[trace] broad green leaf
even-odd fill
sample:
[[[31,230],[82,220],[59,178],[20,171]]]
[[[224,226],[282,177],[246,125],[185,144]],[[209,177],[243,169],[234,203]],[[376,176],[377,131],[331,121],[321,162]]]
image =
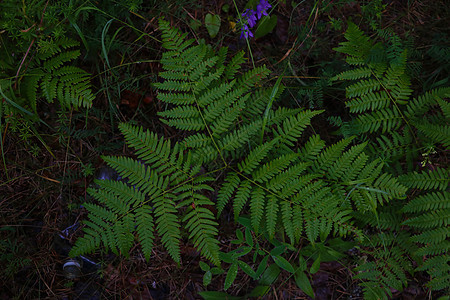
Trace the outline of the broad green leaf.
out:
[[[202,270],[202,271],[206,272],[210,270],[210,266],[204,262],[202,260],[201,262],[200,260],[199,265]]]
[[[278,277],[278,276],[281,271],[279,267],[275,264],[273,264],[269,266],[262,275],[260,281],[259,279],[259,284],[264,285],[269,285],[273,284]]]
[[[235,260],[235,259],[232,254],[232,253],[219,252],[219,259],[224,262],[226,263],[230,263],[230,264],[234,262]]]
[[[305,272],[298,270],[295,274],[295,281],[298,287],[306,294],[312,298],[314,298],[314,292],[309,280]]]
[[[276,264],[281,268],[291,273],[294,273],[295,271],[292,265],[284,258],[280,256],[272,256],[273,259]]]
[[[250,229],[246,228],[245,231],[245,239],[247,244],[251,247],[255,246],[254,245],[253,239]]]
[[[213,15],[208,13],[205,17],[205,26],[211,38],[214,38],[217,34],[219,31],[221,23],[219,15]]]
[[[250,293],[251,294],[245,295],[249,298],[257,298],[262,297],[266,295],[270,288],[270,286],[261,285],[257,285]]]
[[[313,274],[317,273],[317,272],[320,268],[321,259],[321,255],[319,255],[315,261],[313,263],[310,269],[310,273]]]
[[[277,18],[276,14],[271,16],[266,16],[262,17],[257,28],[255,32],[255,37],[256,39],[264,36],[271,32],[275,27],[277,24]]]
[[[220,268],[216,267],[215,267],[210,270],[213,275],[219,275],[224,273],[224,270]]]
[[[283,253],[284,253],[284,252],[286,248],[284,245],[281,245],[276,247],[271,250],[270,255],[275,256],[277,256]]]
[[[212,275],[211,271],[208,270],[204,275],[203,278],[203,284],[205,287],[209,285],[210,284],[212,279]]]
[[[299,258],[299,268],[301,271],[305,271],[307,269],[307,265],[306,261],[302,255],[300,255]]]
[[[235,260],[237,258],[244,256],[249,253],[252,249],[252,247],[246,246],[242,246],[232,252],[232,259]]]
[[[244,238],[243,234],[241,230],[237,229],[236,232],[236,236],[240,243],[242,243]]]
[[[227,274],[224,284],[224,290],[226,290],[231,286],[235,279],[237,275],[238,268],[238,264],[237,263],[233,263],[230,267]]]
[[[242,261],[238,261],[238,264],[241,269],[248,275],[254,279],[256,279],[256,274],[254,270],[246,263]]]
[[[266,269],[267,265],[267,262],[269,257],[267,254],[261,261],[257,269],[255,276],[257,278],[261,276]]]
[[[201,296],[206,300],[241,300],[244,298],[240,297],[236,297],[226,294],[228,293],[213,291],[206,291],[202,292],[199,292],[200,296]]]

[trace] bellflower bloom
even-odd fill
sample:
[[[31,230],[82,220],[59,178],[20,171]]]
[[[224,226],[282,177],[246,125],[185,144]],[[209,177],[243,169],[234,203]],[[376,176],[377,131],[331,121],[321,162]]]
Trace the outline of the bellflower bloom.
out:
[[[258,19],[259,19],[263,16],[262,15],[268,16],[267,12],[267,8],[268,9],[272,7],[268,2],[267,0],[260,0],[260,4],[257,5],[257,11],[256,11]]]
[[[248,25],[247,24],[243,24],[241,28],[242,31],[241,34],[240,38],[243,39],[248,39],[249,35],[251,37],[255,36],[253,34],[248,27]]]
[[[257,19],[256,16],[255,11],[250,9],[248,9],[241,15],[245,18],[247,18],[247,21],[250,26],[250,28],[254,27],[256,24]]]
[[[263,15],[267,16],[268,15],[267,10],[268,9],[272,7],[268,2],[267,0],[260,0],[260,2],[257,6],[256,11],[252,10],[253,9],[246,9],[244,13],[241,14],[243,18],[238,20],[238,23],[241,23],[241,34],[240,38],[243,39],[248,39],[248,37],[253,37],[253,33],[249,30],[256,25],[257,20],[259,20]]]

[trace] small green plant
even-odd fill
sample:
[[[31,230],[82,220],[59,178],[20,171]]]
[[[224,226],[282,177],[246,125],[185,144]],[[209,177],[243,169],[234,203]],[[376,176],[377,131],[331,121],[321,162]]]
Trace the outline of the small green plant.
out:
[[[90,107],[94,98],[89,80],[90,75],[82,69],[69,65],[80,56],[80,51],[76,48],[80,45],[76,41],[66,37],[63,26],[57,23],[61,16],[59,12],[60,7],[56,5],[45,5],[40,1],[32,1],[19,7],[15,1],[7,1],[3,4],[10,9],[2,9],[2,21],[1,26],[6,34],[1,36],[2,52],[5,61],[0,66],[0,93],[2,100],[0,104],[0,111],[2,116],[8,116],[15,115],[24,116],[31,120],[37,120],[38,104],[38,99],[43,98],[50,102],[57,100],[63,108],[78,107]],[[25,30],[21,30],[24,23],[18,20],[23,20],[29,27]]]
[[[11,279],[23,268],[31,263],[31,259],[24,257],[24,253],[26,246],[15,238],[13,232],[16,232],[12,227],[6,226],[0,229],[0,234],[1,232],[3,236],[1,241],[0,239],[0,261],[2,262],[2,266],[1,274],[5,276],[9,279]]]

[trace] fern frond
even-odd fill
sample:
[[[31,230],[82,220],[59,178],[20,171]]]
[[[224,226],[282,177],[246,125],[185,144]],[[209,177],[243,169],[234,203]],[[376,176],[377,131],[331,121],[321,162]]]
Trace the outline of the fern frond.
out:
[[[381,128],[382,133],[399,128],[403,120],[398,110],[387,109],[383,109],[369,113],[364,115],[360,115],[357,119],[355,123],[361,133],[368,132],[372,132],[376,131]]]
[[[141,205],[136,210],[136,220],[137,226],[136,230],[138,235],[138,240],[142,248],[143,253],[146,260],[149,260],[152,252],[154,236],[153,231],[154,233],[154,221],[152,215],[153,208],[148,205]]]
[[[355,172],[348,172],[350,171],[352,164],[354,168],[354,160],[361,154],[365,147],[366,147],[367,143],[363,143],[352,147],[352,148],[342,154],[340,158],[331,166],[327,169],[327,173],[329,178],[337,180],[341,178],[345,175],[346,176],[351,176],[356,177],[357,173]],[[359,165],[357,169],[361,169],[363,165]]]
[[[175,262],[180,263],[180,247],[179,242],[181,238],[180,225],[181,227],[179,220],[177,216],[177,212],[174,201],[168,197],[158,197],[153,200],[154,208],[154,213],[156,220],[157,225],[156,228],[164,246],[168,251],[168,252],[171,257]]]
[[[25,78],[22,85],[21,84],[21,88],[24,92],[24,93],[28,100],[30,105],[33,112],[37,112],[37,89],[39,85],[38,84],[41,79],[44,75],[44,74],[41,70],[37,70],[30,75]]]
[[[167,49],[170,50],[179,50],[180,52],[186,48],[190,44],[185,44],[183,43],[187,34],[182,34],[178,29],[174,28],[172,28],[168,22],[164,20],[160,20],[159,22],[159,26],[162,31],[163,44],[162,46]]]
[[[324,111],[313,111],[307,110],[298,114],[298,115],[287,118],[283,123],[283,125],[277,128],[274,133],[274,137],[278,139],[280,143],[282,143],[292,147],[294,142],[296,142],[301,135],[304,129],[310,124],[310,120],[315,116],[319,114]]]
[[[263,144],[258,146],[253,150],[252,150],[246,158],[242,162],[238,164],[239,170],[244,173],[249,174],[258,166],[261,160],[265,158],[274,145],[277,140],[275,138],[274,140],[266,142]]]
[[[225,182],[220,189],[218,194],[218,198],[216,206],[218,211],[217,215],[220,215],[223,210],[230,199],[233,193],[239,185],[240,183],[240,179],[238,174],[236,173],[230,172],[225,179]]]
[[[275,234],[275,231],[278,217],[279,205],[277,197],[274,196],[270,194],[267,200],[266,211],[265,216],[266,214],[266,229],[268,233],[270,238],[273,238]]]
[[[370,110],[374,111],[386,108],[390,105],[391,101],[388,94],[384,90],[379,92],[370,92],[366,94],[361,98],[357,98],[346,102],[346,105],[349,109],[351,113],[359,113]]]
[[[429,138],[434,142],[440,143],[444,145],[446,147],[450,147],[450,126],[446,125],[442,125],[427,123],[429,122],[425,122],[421,124],[416,124],[414,125],[419,131],[420,132]]]
[[[218,141],[219,149],[227,151],[234,151],[240,148],[251,140],[254,135],[260,130],[262,124],[262,120],[255,120],[253,122],[243,126],[236,130],[229,133],[222,138],[222,140]]]
[[[236,221],[245,205],[247,202],[250,196],[252,188],[250,181],[246,180],[241,183],[236,192],[236,194],[233,205],[233,209],[235,220]]]
[[[216,265],[220,265],[219,252],[219,243],[216,237],[218,233],[218,224],[213,220],[215,219],[213,214],[210,210],[205,208],[204,205],[214,205],[209,199],[202,195],[198,194],[194,194],[185,201],[190,209],[182,221],[187,222],[185,226],[190,232],[189,238],[192,239],[194,244],[204,256]],[[179,205],[183,207],[183,204]]]
[[[444,241],[449,238],[450,238],[450,230],[447,226],[447,228],[437,228],[423,232],[423,233],[416,235],[411,238],[412,241],[424,244],[430,243],[433,244],[437,244]],[[414,226],[414,218],[409,224],[409,225]],[[420,223],[420,227],[424,226]],[[421,220],[415,220],[418,222]],[[408,223],[404,223],[407,224],[408,226]]]
[[[380,89],[381,85],[380,84],[377,80],[373,79],[369,79],[365,80],[362,80],[349,86],[346,90],[346,97],[348,98],[359,97],[375,91],[379,89]]]
[[[399,177],[400,182],[410,188],[416,188],[424,190],[438,189],[439,190],[446,190],[450,182],[450,171],[442,168],[437,168],[432,171],[413,172],[403,175]]]
[[[402,235],[398,236],[391,234],[380,233],[378,236],[374,236],[370,239],[372,244],[371,247],[375,247],[373,251],[366,252],[373,257],[370,262],[364,262],[354,270],[359,273],[354,278],[363,280],[364,282],[360,284],[363,288],[365,297],[372,299],[372,297],[378,297],[378,299],[385,299],[392,296],[390,289],[392,287],[398,290],[402,290],[407,283],[407,278],[405,272],[412,272],[411,264],[407,259],[406,253],[404,247],[401,243],[407,237]]]
[[[349,23],[347,30],[345,34],[345,38],[349,41],[341,43],[339,47],[332,49],[338,52],[346,54],[352,57],[353,61],[353,64],[360,64],[364,63],[369,51],[372,47],[372,43],[368,37],[364,35],[362,31],[353,23]]]
[[[406,213],[412,213],[417,212],[437,210],[444,209],[450,209],[450,201],[447,199],[450,199],[450,193],[445,191],[443,192],[437,192],[427,193],[418,197],[414,198],[407,204],[403,207],[402,211]]]
[[[313,168],[314,172],[319,172],[327,169],[333,163],[335,159],[339,157],[344,149],[348,146],[353,139],[353,137],[345,139],[344,139],[335,144],[331,146],[330,146],[319,155],[314,163]]]
[[[73,51],[69,51],[63,52],[59,54],[44,62],[43,67],[47,72],[51,72],[52,71],[60,68],[63,64],[63,63],[71,61],[79,57],[80,55],[80,51],[78,50],[71,50]]]
[[[242,63],[246,62],[245,61],[244,56],[244,52],[242,51],[240,51],[232,58],[224,71],[225,78],[229,80],[233,79],[235,75],[240,68]]]
[[[403,224],[413,226],[419,228],[430,228],[445,227],[450,224],[450,209],[443,209],[438,211],[432,211],[427,213],[423,213],[419,216],[406,220]]]
[[[283,155],[263,165],[253,172],[253,180],[260,183],[265,182],[269,180],[279,173],[292,163],[293,161],[297,159],[298,155],[299,154],[293,153],[289,154]]]
[[[348,70],[341,73],[333,78],[333,80],[355,80],[363,78],[367,78],[371,76],[372,75],[372,71],[370,68],[366,67],[359,67],[361,68],[356,68],[352,70]]]

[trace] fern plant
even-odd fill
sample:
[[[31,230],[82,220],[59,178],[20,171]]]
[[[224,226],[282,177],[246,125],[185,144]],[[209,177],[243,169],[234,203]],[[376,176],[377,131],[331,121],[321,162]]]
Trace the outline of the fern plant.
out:
[[[399,180],[402,185],[408,188],[407,197],[394,204],[380,210],[374,215],[357,212],[355,216],[362,225],[371,225],[379,228],[380,233],[368,240],[373,241],[383,241],[381,255],[373,255],[373,260],[366,267],[361,266],[356,270],[364,272],[357,276],[368,281],[362,283],[366,297],[372,299],[386,298],[390,294],[389,287],[400,289],[406,285],[404,273],[412,270],[400,257],[407,254],[419,264],[415,271],[427,271],[431,279],[427,285],[431,290],[450,290],[450,283],[448,273],[448,250],[449,222],[448,199],[449,170],[441,167],[433,166],[426,157],[432,151],[444,155],[450,145],[449,106],[450,87],[441,87],[428,91],[414,98],[407,67],[407,51],[403,50],[398,39],[380,32],[380,37],[388,37],[390,44],[386,47],[380,42],[375,44],[355,25],[350,23],[345,36],[347,41],[342,43],[336,50],[347,55],[346,60],[351,68],[336,76],[333,80],[343,80],[350,83],[346,88],[347,108],[354,117],[351,121],[341,124],[345,130],[340,130],[343,135],[353,134],[369,142],[367,154],[372,157],[381,157],[383,170],[400,175]],[[382,230],[389,230],[402,237],[402,245],[393,243],[391,235],[387,235]],[[394,260],[380,265],[378,261],[380,257],[386,257],[385,253],[392,255],[398,254]],[[419,167],[429,167],[434,170],[417,172]],[[372,247],[372,251],[378,247],[376,242]]]
[[[85,236],[78,240],[71,252],[74,256],[92,251],[102,245],[115,253],[128,254],[135,241],[133,233],[136,233],[146,259],[150,259],[154,236],[155,226],[164,246],[174,261],[180,263],[180,245],[181,235],[180,228],[182,222],[189,232],[189,238],[205,257],[218,265],[218,256],[217,225],[212,212],[206,207],[214,204],[200,192],[211,189],[207,183],[213,178],[198,175],[201,165],[192,160],[192,156],[190,152],[186,154],[177,142],[172,148],[170,142],[158,137],[154,134],[126,124],[121,124],[120,129],[124,135],[128,145],[134,148],[140,161],[124,157],[103,157],[109,166],[117,170],[122,178],[127,178],[127,182],[110,180],[98,181],[99,189],[90,189],[89,193],[102,205],[88,203],[84,204],[89,211],[90,221],[86,221]],[[179,211],[183,211],[185,215],[181,220],[179,216]],[[149,169],[145,164],[151,165]]]
[[[68,64],[80,55],[80,51],[73,49],[78,46],[78,42],[71,39],[62,37],[55,40],[50,39],[45,41],[43,40],[39,42],[39,46],[34,58],[29,64],[28,69],[18,80],[20,80],[17,91],[13,90],[16,85],[12,77],[9,78],[5,69],[0,82],[1,93],[6,105],[3,108],[5,115],[14,112],[21,114],[25,113],[29,115],[38,113],[37,104],[39,97],[43,97],[47,102],[51,103],[56,99],[60,103],[62,108],[79,107],[90,107],[94,98],[91,88],[90,80],[90,76],[86,71]]]
[[[250,228],[256,233],[263,233],[269,240],[282,239],[297,247],[301,239],[306,239],[313,244],[330,236],[355,236],[359,240],[364,240],[364,233],[354,223],[354,212],[373,213],[394,199],[403,197],[407,190],[395,177],[383,171],[379,160],[371,158],[363,152],[368,143],[356,144],[351,136],[329,146],[317,135],[302,137],[304,131],[311,123],[311,119],[322,112],[271,106],[284,90],[280,84],[275,88],[262,88],[261,80],[270,73],[265,66],[239,73],[244,53],[239,53],[226,63],[226,48],[220,49],[217,54],[205,44],[195,45],[177,30],[170,27],[168,22],[160,20],[164,48],[169,50],[161,57],[164,71],[160,74],[164,81],[156,84],[159,100],[167,103],[166,110],[159,113],[164,123],[186,132],[186,138],[172,146],[170,142],[138,127],[122,124],[120,128],[128,144],[136,150],[137,159],[121,157],[104,157],[105,161],[119,172],[124,181],[98,181],[99,188],[88,190],[97,203],[86,203],[89,214],[84,236],[77,241],[71,253],[74,256],[90,252],[101,246],[126,256],[136,240],[140,243],[147,260],[150,255],[155,233],[161,238],[163,245],[175,261],[181,261],[179,244],[182,232],[187,231],[189,239],[206,258],[215,264],[220,264],[219,244],[216,238],[218,227],[211,207],[215,206],[219,216],[225,211],[232,210],[236,219],[240,216],[250,213]],[[212,190],[212,175],[225,178],[217,190],[217,198],[207,199],[203,190]],[[249,267],[240,263],[243,270],[251,273]],[[208,176],[198,172],[203,168]]]

